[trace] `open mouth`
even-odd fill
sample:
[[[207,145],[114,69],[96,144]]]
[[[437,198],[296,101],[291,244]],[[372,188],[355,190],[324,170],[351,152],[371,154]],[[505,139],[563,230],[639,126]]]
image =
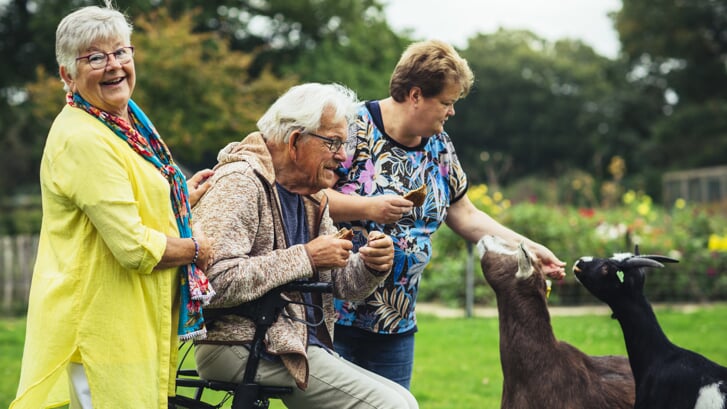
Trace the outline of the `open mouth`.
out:
[[[104,81],[100,84],[105,85],[117,85],[121,83],[121,82],[125,80],[125,77],[121,77],[119,78],[113,79],[108,81]]]

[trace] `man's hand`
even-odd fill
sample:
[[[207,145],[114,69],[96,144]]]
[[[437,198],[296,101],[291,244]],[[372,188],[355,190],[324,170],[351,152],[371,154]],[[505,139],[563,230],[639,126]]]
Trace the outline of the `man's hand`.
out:
[[[351,241],[346,239],[336,238],[335,235],[323,235],[316,238],[304,245],[305,248],[315,267],[322,268],[344,267],[347,263],[353,245]]]
[[[387,235],[378,231],[371,231],[368,235],[368,240],[367,244],[359,249],[360,256],[366,266],[373,270],[381,272],[389,272],[393,265],[394,248],[392,239]]]

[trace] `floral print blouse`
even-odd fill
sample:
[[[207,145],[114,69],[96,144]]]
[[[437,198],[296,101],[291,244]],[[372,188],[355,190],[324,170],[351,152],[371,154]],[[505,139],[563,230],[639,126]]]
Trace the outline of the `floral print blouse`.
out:
[[[351,126],[345,147],[347,159],[343,164],[342,177],[334,188],[342,193],[369,196],[388,194],[402,195],[423,185],[427,184],[427,195],[423,206],[414,208],[395,224],[382,225],[364,220],[339,224],[354,230],[354,251],[365,244],[368,230],[381,230],[392,238],[395,250],[393,271],[382,284],[364,301],[335,300],[339,325],[353,326],[376,333],[387,334],[407,333],[416,329],[415,306],[421,275],[432,254],[431,236],[446,218],[449,205],[464,195],[467,189],[467,178],[456,155],[452,142],[445,132],[423,139],[419,146],[411,148],[399,144],[382,131],[381,119],[377,104],[370,110],[372,103],[368,102],[361,106],[355,121]]]

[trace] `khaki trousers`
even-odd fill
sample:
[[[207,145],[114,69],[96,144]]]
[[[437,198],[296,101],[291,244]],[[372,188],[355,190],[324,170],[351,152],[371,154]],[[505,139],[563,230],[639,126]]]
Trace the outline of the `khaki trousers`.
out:
[[[256,378],[256,382],[264,385],[293,386],[293,393],[282,398],[284,404],[291,409],[315,408],[320,409],[417,409],[418,404],[410,392],[398,384],[347,361],[336,354],[332,354],[317,346],[309,346],[307,352],[310,371],[307,390],[303,391],[297,388],[293,379],[282,363],[261,359]],[[195,347],[195,358],[198,372],[203,379],[237,382],[241,381],[249,352],[245,347],[236,345],[220,345],[200,344]]]

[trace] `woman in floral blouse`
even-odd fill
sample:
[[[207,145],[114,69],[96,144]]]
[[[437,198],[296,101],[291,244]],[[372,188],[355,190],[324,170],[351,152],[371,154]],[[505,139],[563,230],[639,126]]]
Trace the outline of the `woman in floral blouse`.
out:
[[[391,77],[389,98],[362,103],[346,144],[346,159],[340,172],[341,178],[333,189],[329,191],[331,214],[335,221],[356,231],[354,249],[359,241],[364,242],[368,231],[381,229],[391,237],[395,245],[394,268],[381,287],[363,301],[335,300],[338,316],[335,334],[336,351],[354,363],[380,374],[408,388],[412,373],[416,324],[415,306],[421,274],[432,256],[432,235],[443,222],[465,239],[474,243],[486,234],[497,235],[516,243],[524,241],[530,251],[540,259],[549,275],[560,279],[564,274],[564,264],[550,250],[505,227],[474,206],[466,195],[468,182],[449,136],[444,130],[444,123],[455,114],[454,105],[461,98],[467,95],[473,83],[473,75],[467,63],[450,45],[440,41],[426,41],[411,44],[402,55]],[[426,184],[427,192],[423,205],[419,206],[402,196]]]

